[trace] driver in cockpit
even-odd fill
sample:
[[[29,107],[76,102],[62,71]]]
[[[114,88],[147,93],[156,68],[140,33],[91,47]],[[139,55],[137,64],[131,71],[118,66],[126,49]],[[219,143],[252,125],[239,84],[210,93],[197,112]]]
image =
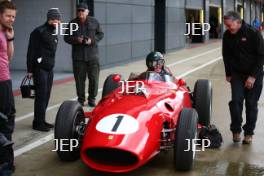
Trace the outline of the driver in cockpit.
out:
[[[146,64],[148,68],[147,71],[153,71],[160,74],[161,77],[165,76],[163,75],[168,75],[173,76],[172,73],[169,68],[164,65],[165,63],[165,61],[163,55],[159,52],[156,51],[149,53],[146,58]]]
[[[160,52],[154,51],[155,52],[151,52],[147,55],[146,60],[147,70],[139,75],[137,75],[133,73],[130,75],[129,80],[136,80],[145,78],[146,73],[149,72],[155,72],[159,74],[162,78],[166,75],[173,77],[173,75],[169,68],[164,65],[165,63],[164,57],[163,56]]]

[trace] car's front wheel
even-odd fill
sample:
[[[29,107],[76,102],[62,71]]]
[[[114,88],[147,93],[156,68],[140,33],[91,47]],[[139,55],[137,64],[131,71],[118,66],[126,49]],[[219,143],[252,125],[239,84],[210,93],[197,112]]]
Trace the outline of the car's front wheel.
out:
[[[181,112],[178,121],[175,133],[174,150],[174,165],[176,170],[184,171],[188,171],[192,169],[195,156],[195,145],[194,145],[197,134],[197,125],[198,115],[195,109],[190,109],[184,108]]]
[[[85,123],[84,114],[82,107],[77,101],[65,101],[60,107],[56,117],[55,128],[54,132],[55,132],[54,138],[58,141],[57,146],[59,144],[58,148],[57,153],[60,159],[66,161],[73,161],[79,158],[80,154],[80,148],[81,138],[80,131],[85,127]],[[72,148],[71,144],[73,144],[72,140],[76,140],[74,144],[78,143],[77,147]]]
[[[208,80],[197,80],[194,87],[193,97],[194,99],[194,107],[197,111],[199,118],[199,123],[204,126],[208,126],[210,123],[210,121],[212,113],[212,85],[210,81]]]

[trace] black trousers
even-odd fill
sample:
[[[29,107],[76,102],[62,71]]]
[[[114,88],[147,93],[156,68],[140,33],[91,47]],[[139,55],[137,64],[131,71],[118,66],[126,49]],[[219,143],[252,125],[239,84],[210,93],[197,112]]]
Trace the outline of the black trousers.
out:
[[[88,101],[94,101],[96,98],[98,91],[99,74],[100,70],[99,60],[98,58],[87,61],[73,61],[73,69],[76,86],[76,90],[78,98],[78,101],[82,103],[85,101],[85,83],[87,76],[89,81],[88,92],[89,96],[88,97]]]
[[[14,130],[15,124],[15,115],[16,111],[15,109],[14,98],[12,90],[12,81],[10,80],[6,80],[8,81],[4,81],[0,82],[0,112],[7,116],[8,118],[8,122],[0,126],[0,133],[2,133],[8,140],[12,141],[12,134]],[[5,162],[7,165],[6,169],[13,169],[14,156],[13,147],[11,146],[8,147],[4,147],[0,146],[0,165],[3,165]]]
[[[253,135],[256,124],[258,112],[258,101],[260,97],[262,91],[263,83],[263,74],[259,75],[256,79],[253,89],[249,89],[245,88],[245,82],[247,78],[247,77],[234,73],[232,76],[231,83],[232,99],[229,103],[230,112],[231,116],[231,123],[230,128],[233,133],[240,133],[242,129],[241,130],[242,120],[243,122],[242,114],[244,101],[245,101],[246,113],[246,122],[243,127],[244,133],[244,135]]]
[[[35,93],[34,112],[34,117],[33,124],[38,125],[40,125],[44,123],[45,122],[46,110],[48,106],[49,101],[52,87],[53,81],[53,77],[54,75],[53,70],[48,71],[40,68],[36,68],[33,74],[35,88]]]

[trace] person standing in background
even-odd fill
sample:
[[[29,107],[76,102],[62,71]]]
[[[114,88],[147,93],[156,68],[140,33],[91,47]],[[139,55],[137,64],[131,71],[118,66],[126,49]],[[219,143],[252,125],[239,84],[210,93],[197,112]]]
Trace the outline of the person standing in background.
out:
[[[98,46],[98,42],[103,38],[104,34],[102,30],[98,21],[94,17],[88,16],[89,12],[87,4],[81,2],[77,7],[78,17],[74,19],[70,22],[69,26],[73,23],[78,24],[79,28],[78,30],[73,32],[73,35],[70,35],[69,27],[66,31],[66,35],[64,37],[65,42],[72,45],[72,55],[73,69],[76,86],[76,90],[78,98],[78,102],[83,106],[85,101],[85,81],[88,74],[89,85],[88,94],[89,92],[88,101],[88,105],[94,108],[95,104],[95,100],[98,92],[98,86],[100,66],[99,59]]]
[[[257,18],[255,18],[253,22],[253,26],[255,29],[260,31],[261,29],[261,23],[259,19]]]
[[[263,83],[263,74],[264,52],[264,44],[263,37],[260,32],[244,22],[237,12],[229,11],[224,17],[224,23],[227,29],[224,34],[223,39],[223,59],[225,67],[226,79],[231,85],[232,100],[229,103],[231,118],[231,123],[230,128],[233,134],[233,142],[240,142],[241,125],[243,120],[242,116],[244,99],[245,100],[246,114],[246,122],[243,127],[244,135],[243,144],[251,144],[256,124],[258,112],[258,102],[262,91]]]
[[[61,15],[58,8],[51,8],[47,13],[47,19],[46,23],[34,29],[30,36],[27,55],[27,64],[28,76],[29,78],[33,77],[35,88],[34,118],[33,123],[33,129],[35,130],[47,132],[54,127],[54,125],[46,122],[45,118],[46,114],[46,110],[49,102],[53,81],[53,74],[54,76],[53,70],[55,63],[55,56],[57,48],[58,41],[58,37],[55,33],[56,27],[61,21]]]
[[[15,20],[16,14],[16,7],[13,2],[5,1],[0,2],[0,117],[0,150],[0,175],[8,176],[12,174],[15,170],[14,163],[14,154],[12,146],[12,134],[14,129],[15,123],[15,114],[16,110],[15,109],[14,98],[12,90],[12,82],[9,69],[9,63],[13,56],[14,52],[14,35],[13,24]]]

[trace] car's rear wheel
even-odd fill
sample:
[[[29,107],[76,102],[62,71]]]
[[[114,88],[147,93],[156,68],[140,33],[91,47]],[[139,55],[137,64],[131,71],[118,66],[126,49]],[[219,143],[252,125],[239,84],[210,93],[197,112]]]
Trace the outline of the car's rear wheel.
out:
[[[175,134],[174,149],[174,165],[176,170],[184,171],[188,171],[192,169],[193,165],[193,161],[195,157],[195,145],[192,144],[196,142],[195,141],[197,134],[197,125],[198,115],[195,109],[188,109],[184,108],[181,112],[178,121]]]
[[[54,132],[55,132],[54,138],[58,141],[59,147],[57,151],[57,153],[60,159],[66,161],[73,161],[79,158],[80,154],[80,148],[81,140],[80,130],[85,127],[85,123],[84,114],[82,107],[77,101],[65,101],[60,107],[56,117],[55,128]],[[71,148],[70,144],[74,144],[69,140],[75,140],[75,142],[78,141],[78,147]],[[62,151],[60,147],[60,146],[63,146]]]
[[[195,84],[193,95],[194,105],[193,107],[195,108],[198,114],[199,118],[199,123],[204,126],[208,126],[210,123],[211,116],[212,112],[212,86],[210,81],[208,80],[197,80]]]
[[[112,74],[108,76],[105,81],[103,86],[102,97],[103,98],[108,95],[112,92],[117,88],[119,87],[119,82],[113,80],[113,77],[117,75],[118,74]],[[120,77],[122,76],[120,75],[119,75]]]

